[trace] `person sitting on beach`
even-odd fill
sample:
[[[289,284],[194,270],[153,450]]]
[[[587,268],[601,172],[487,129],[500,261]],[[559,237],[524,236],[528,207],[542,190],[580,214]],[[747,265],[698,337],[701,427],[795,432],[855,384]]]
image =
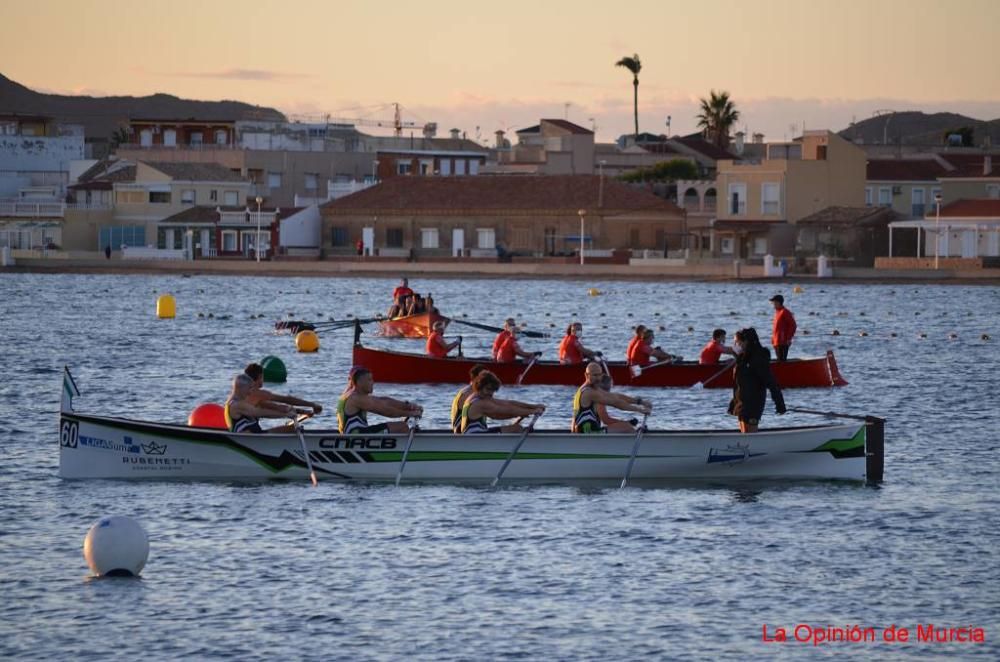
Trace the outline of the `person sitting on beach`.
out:
[[[574,322],[567,326],[566,333],[560,344],[559,351],[559,361],[563,364],[576,364],[583,363],[585,359],[592,359],[602,356],[600,352],[592,351],[583,346],[580,340],[582,333],[583,325],[579,322]]]
[[[257,363],[249,363],[243,372],[252,379],[255,387],[249,396],[252,404],[263,405],[270,403],[279,403],[306,408],[311,408],[313,416],[320,414],[323,409],[321,404],[292,396],[276,394],[263,388],[263,367]]]
[[[498,333],[493,342],[491,354],[491,359],[496,360],[497,354],[501,346],[511,334],[511,329],[516,328],[516,321],[513,317],[505,319],[502,330]]]
[[[427,355],[436,358],[447,358],[448,353],[452,350],[461,345],[461,336],[453,342],[448,343],[443,334],[446,323],[440,320],[433,323],[432,332],[428,338],[425,347]]]
[[[655,335],[652,329],[646,328],[643,332],[641,340],[632,345],[631,350],[627,358],[627,365],[644,367],[649,365],[654,358],[658,361],[668,361],[678,360],[680,359],[664,351],[658,346],[653,346]]]
[[[295,409],[292,405],[276,402],[264,402],[257,405],[253,400],[253,393],[256,387],[253,379],[245,373],[240,373],[234,378],[231,393],[224,406],[224,417],[229,431],[238,433],[289,432],[295,429],[293,425],[286,425],[266,430],[261,428],[259,418],[289,418],[307,412]]]
[[[735,353],[733,349],[725,345],[726,333],[724,329],[718,328],[713,331],[711,340],[705,345],[700,354],[699,359],[699,364],[715,364],[719,363],[723,354],[731,355],[735,357]]]
[[[372,395],[374,388],[374,380],[371,372],[364,367],[356,366],[350,370],[348,386],[339,399],[337,405],[338,431],[343,434],[370,434],[407,432],[408,426],[405,420],[369,425],[367,419],[368,411],[387,417],[420,417],[424,411],[421,406],[412,403],[391,398]]]
[[[623,421],[616,422],[613,427],[604,425],[597,409],[598,405],[611,406],[618,409],[648,414],[652,409],[652,405],[640,398],[606,391],[601,388],[602,378],[606,375],[600,364],[592,362],[585,367],[585,382],[575,394],[573,402],[573,417],[570,430],[575,433],[626,432],[636,430],[630,423]]]
[[[453,432],[457,434],[461,432],[461,428],[462,414],[465,402],[473,393],[473,383],[478,375],[484,371],[486,367],[480,364],[476,364],[469,371],[470,383],[460,389],[453,398],[450,415],[451,425]]]
[[[515,361],[519,358],[530,359],[541,355],[541,352],[529,352],[522,349],[517,341],[518,331],[517,326],[511,326],[509,333],[498,349],[495,358],[496,362],[502,362],[506,363]]]
[[[507,419],[515,417],[524,417],[545,412],[545,405],[497,399],[493,396],[501,385],[499,378],[489,370],[484,370],[472,382],[472,394],[463,404],[460,429],[462,434],[485,433],[504,433],[519,432],[523,430],[519,422],[509,425],[490,427],[487,423],[488,419]]]

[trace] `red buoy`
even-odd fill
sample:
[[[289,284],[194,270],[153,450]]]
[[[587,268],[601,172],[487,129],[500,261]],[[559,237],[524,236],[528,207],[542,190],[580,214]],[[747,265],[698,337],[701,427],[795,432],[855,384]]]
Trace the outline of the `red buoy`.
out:
[[[213,403],[204,403],[196,407],[190,414],[187,422],[188,426],[209,428],[228,429],[225,419],[224,410],[223,406]]]

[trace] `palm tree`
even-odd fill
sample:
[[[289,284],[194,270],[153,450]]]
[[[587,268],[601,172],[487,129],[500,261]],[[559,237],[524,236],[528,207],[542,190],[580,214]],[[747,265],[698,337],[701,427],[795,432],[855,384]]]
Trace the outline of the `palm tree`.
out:
[[[740,113],[730,98],[729,93],[725,91],[717,92],[711,89],[709,99],[701,98],[700,103],[701,112],[697,117],[699,127],[703,128],[707,139],[721,148],[726,148],[729,142],[729,129],[740,119]]]
[[[635,138],[638,139],[639,130],[638,123],[637,96],[639,82],[638,75],[642,67],[638,53],[630,57],[627,56],[620,59],[615,65],[628,69],[633,75],[634,99]]]

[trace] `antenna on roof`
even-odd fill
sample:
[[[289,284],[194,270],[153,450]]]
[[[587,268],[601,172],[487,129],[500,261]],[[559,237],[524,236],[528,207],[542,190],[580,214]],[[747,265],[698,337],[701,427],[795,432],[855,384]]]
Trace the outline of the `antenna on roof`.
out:
[[[572,105],[571,102],[565,102],[564,105],[564,119],[568,120],[568,111],[570,106]]]

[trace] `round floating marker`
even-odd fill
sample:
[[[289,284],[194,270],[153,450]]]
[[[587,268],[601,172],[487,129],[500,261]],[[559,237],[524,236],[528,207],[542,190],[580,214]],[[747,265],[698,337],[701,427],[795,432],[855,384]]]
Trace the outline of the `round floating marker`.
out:
[[[809,335],[810,333],[807,329],[803,329],[802,332],[803,335]]]
[[[207,318],[212,319],[215,317],[213,313],[209,313],[207,316]]]
[[[228,429],[223,406],[215,403],[205,403],[197,406],[190,413],[186,424],[191,427],[201,427],[219,429]]]
[[[659,325],[658,328],[659,331],[665,331],[665,326],[663,325]]]
[[[688,332],[692,332],[694,331],[694,327],[690,326],[688,326],[687,329]]]
[[[866,316],[866,315],[865,311],[860,311],[859,314],[861,316]]]
[[[980,339],[984,341],[989,341],[991,338],[989,334],[983,333],[982,335],[981,333]]]
[[[949,333],[948,336],[949,339],[954,340],[958,338],[958,335],[955,333]]]
[[[795,294],[800,294],[804,292],[804,289],[800,286],[795,286],[792,291]]]
[[[272,355],[267,355],[261,361],[261,365],[263,369],[263,379],[265,382],[278,383],[283,383],[287,381],[287,370],[285,365],[280,358]]]
[[[156,314],[159,319],[171,319],[175,317],[176,313],[176,302],[174,297],[169,294],[163,294],[158,297],[156,307]]]
[[[606,316],[606,313],[602,313],[604,312],[600,313],[601,318]]]
[[[319,348],[320,345],[318,336],[313,330],[304,330],[297,333],[295,337],[295,342],[297,350],[302,353],[309,353],[316,352]]]
[[[116,577],[131,577],[139,575],[148,558],[149,548],[148,535],[141,525],[131,518],[123,516],[111,516],[102,518],[91,527],[84,540],[83,555],[92,572],[97,576]]]
[[[915,316],[919,316],[920,314],[920,312],[919,311],[915,311],[914,314]]]
[[[894,338],[898,337],[898,334],[895,332],[891,332],[890,335],[890,337]]]
[[[598,289],[594,288],[590,288],[588,291],[588,295],[591,296],[599,296],[602,294],[601,293]]]
[[[197,316],[199,318],[204,318],[204,313],[199,312]]]
[[[628,314],[627,312],[627,317],[633,317],[633,315],[630,311]]]
[[[918,338],[922,339],[926,339],[927,338],[927,334],[922,332],[918,334]]]
[[[655,312],[654,315],[655,317],[659,317],[660,315],[660,313],[659,312]]]
[[[832,336],[839,336],[840,334],[839,330],[835,329],[833,329],[831,333]]]
[[[869,335],[867,331],[862,331],[858,333],[860,337],[866,337]]]

